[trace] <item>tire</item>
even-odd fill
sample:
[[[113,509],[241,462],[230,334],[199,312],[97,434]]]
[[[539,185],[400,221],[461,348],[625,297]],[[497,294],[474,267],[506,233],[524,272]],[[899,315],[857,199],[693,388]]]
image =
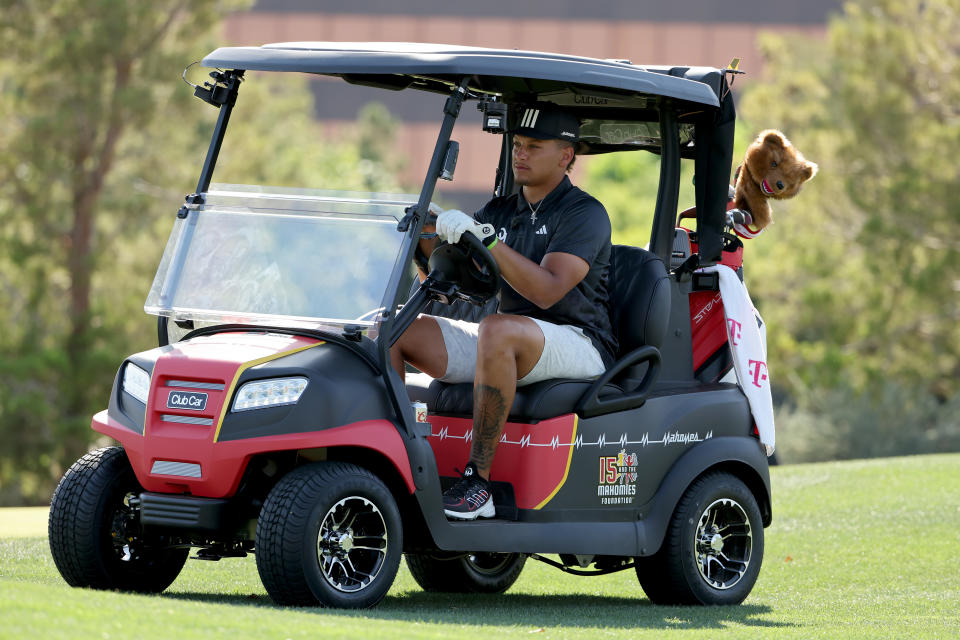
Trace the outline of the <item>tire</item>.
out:
[[[525,564],[527,556],[519,553],[474,553],[449,559],[441,559],[425,554],[409,554],[405,555],[407,565],[416,582],[427,592],[471,593],[503,593],[513,585],[518,578]]]
[[[364,608],[373,606],[381,601],[394,581],[402,553],[402,526],[398,509],[390,490],[372,473],[355,465],[337,462],[320,462],[299,467],[282,478],[270,492],[261,510],[256,529],[256,557],[259,574],[268,593],[277,604],[288,606],[324,606],[342,608]]]
[[[136,511],[131,507],[129,498],[138,495],[143,489],[138,483],[122,447],[109,447],[88,453],[71,466],[61,480],[52,497],[48,523],[48,540],[55,565],[66,582],[74,587],[154,593],[162,592],[177,578],[186,561],[190,548],[162,548],[163,538],[148,539],[141,535]]]
[[[641,586],[653,604],[676,605],[731,605],[741,603],[751,591],[760,571],[764,547],[762,520],[755,496],[741,480],[727,472],[713,472],[698,478],[686,491],[676,507],[660,550],[652,556],[636,558],[636,572]]]

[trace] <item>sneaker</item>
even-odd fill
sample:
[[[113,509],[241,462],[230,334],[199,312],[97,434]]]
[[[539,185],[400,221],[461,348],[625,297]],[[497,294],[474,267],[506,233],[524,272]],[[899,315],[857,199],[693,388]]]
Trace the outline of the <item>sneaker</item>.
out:
[[[466,467],[460,480],[443,494],[443,501],[444,513],[450,518],[464,520],[473,520],[479,517],[490,518],[495,517],[495,510],[490,489],[489,483],[478,475],[475,465],[471,462]]]

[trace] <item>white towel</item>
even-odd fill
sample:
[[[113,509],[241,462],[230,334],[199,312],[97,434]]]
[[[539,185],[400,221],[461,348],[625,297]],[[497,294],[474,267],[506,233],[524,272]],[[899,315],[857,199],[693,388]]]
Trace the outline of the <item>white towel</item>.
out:
[[[746,288],[734,271],[725,265],[716,265],[700,270],[706,273],[717,273],[726,321],[728,343],[730,347],[739,384],[748,400],[752,415],[757,426],[761,441],[766,447],[767,455],[772,455],[775,447],[775,431],[769,370],[767,366],[765,327],[761,333],[762,320],[751,300]]]

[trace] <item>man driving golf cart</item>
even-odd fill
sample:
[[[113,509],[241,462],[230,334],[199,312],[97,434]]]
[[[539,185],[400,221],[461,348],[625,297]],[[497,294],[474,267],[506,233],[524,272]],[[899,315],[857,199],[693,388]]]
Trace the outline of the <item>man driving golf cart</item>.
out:
[[[552,53],[409,43],[299,43],[220,48],[203,59],[212,77],[194,95],[220,111],[195,189],[180,206],[143,309],[157,316],[158,347],[129,355],[120,363],[104,410],[92,417],[92,429],[118,443],[86,454],[66,472],[50,503],[50,555],[68,585],[158,593],[174,582],[192,551],[208,561],[254,554],[264,589],[279,606],[370,607],[385,597],[405,556],[413,580],[427,591],[499,593],[513,585],[529,558],[578,576],[632,570],[652,604],[737,604],[748,596],[759,575],[772,508],[766,447],[774,444],[773,432],[758,428],[742,387],[719,379],[729,361],[723,306],[716,274],[698,270],[741,259],[743,244],[729,233],[726,210],[736,117],[726,69],[648,66]],[[360,85],[441,95],[443,117],[419,194],[350,193],[328,189],[216,184],[211,181],[241,83],[248,71],[316,74]],[[565,179],[575,141],[580,153],[653,153],[659,158],[660,177],[648,248],[609,244],[609,221],[598,203]],[[427,256],[417,254],[438,180],[453,178],[459,144],[450,138],[464,103],[483,112],[483,130],[502,135],[492,200],[474,219],[450,211],[441,217],[436,233],[446,240]],[[429,321],[418,316],[463,302],[480,311],[499,289],[499,311],[476,327],[466,379],[477,371],[477,386],[436,381],[464,361],[434,320],[436,348],[408,344]],[[470,522],[487,502],[470,505],[452,520],[444,513],[442,496],[474,453],[464,489],[483,476],[496,446],[492,483],[480,490],[495,494],[495,517]],[[550,357],[552,341],[541,322],[576,328],[582,348],[591,344],[601,365],[558,374]],[[696,230],[677,229],[682,160],[692,164],[696,176]],[[238,287],[209,286],[211,264],[237,284],[270,273],[273,297],[237,295]],[[404,358],[427,371],[423,374],[396,376]],[[428,275],[411,293],[414,260]],[[543,369],[549,379],[516,388]],[[537,338],[510,333],[519,324]]]
[[[612,365],[617,346],[610,325],[608,287],[611,245],[611,226],[606,211],[598,201],[570,183],[567,173],[574,160],[580,131],[577,117],[546,105],[525,108],[519,125],[513,129],[512,166],[515,183],[522,187],[516,194],[494,198],[473,217],[457,210],[440,211],[435,226],[437,238],[448,243],[457,243],[465,232],[480,238],[497,262],[503,279],[498,312],[477,323],[427,315],[420,315],[394,345],[390,355],[394,367],[402,377],[405,362],[446,383],[474,382],[473,436],[469,460],[459,481],[443,493],[444,512],[449,518],[470,520],[496,515],[489,483],[493,458],[518,386],[558,377],[593,378]],[[436,240],[421,240],[425,254],[430,255]]]

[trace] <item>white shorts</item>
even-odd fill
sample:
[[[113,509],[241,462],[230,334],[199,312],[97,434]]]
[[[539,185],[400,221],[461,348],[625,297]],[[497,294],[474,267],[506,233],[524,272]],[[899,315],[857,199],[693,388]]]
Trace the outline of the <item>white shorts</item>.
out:
[[[605,368],[599,352],[581,328],[567,325],[558,325],[532,318],[540,328],[544,336],[544,349],[538,361],[530,372],[517,382],[518,386],[527,385],[544,380],[558,378],[592,378],[601,374]],[[437,321],[441,330],[448,357],[446,373],[438,380],[448,383],[473,382],[476,368],[479,324],[460,320],[454,320],[443,317],[431,316]]]

